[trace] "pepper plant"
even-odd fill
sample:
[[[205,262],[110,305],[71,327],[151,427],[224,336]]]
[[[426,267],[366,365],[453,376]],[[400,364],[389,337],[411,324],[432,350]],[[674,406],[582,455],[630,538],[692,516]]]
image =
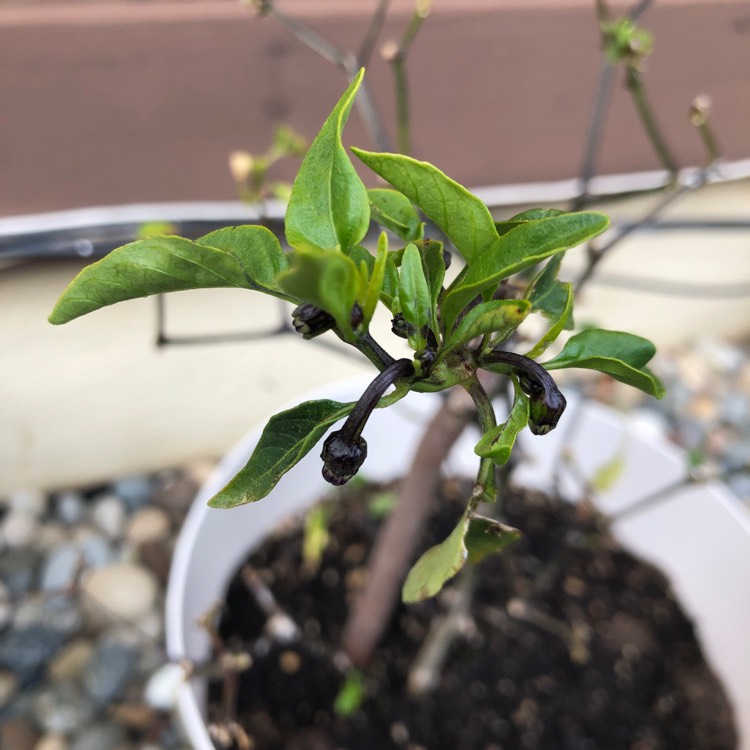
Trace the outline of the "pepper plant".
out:
[[[474,449],[480,460],[475,485],[459,523],[448,538],[426,552],[408,574],[402,597],[411,602],[434,595],[468,561],[476,561],[518,539],[519,532],[477,512],[480,502],[496,499],[495,466],[506,464],[521,429],[542,436],[556,427],[566,402],[549,371],[574,367],[596,369],[659,398],[664,388],[647,366],[656,349],[648,340],[625,332],[588,329],[571,336],[556,356],[537,362],[565,329],[572,329],[573,286],[557,279],[563,252],[604,232],[609,220],[601,213],[535,209],[496,223],[484,203],[432,165],[403,155],[352,150],[355,156],[390,186],[367,190],[342,143],[342,131],[364,74],[360,71],[334,108],[310,148],[294,183],[284,223],[288,253],[269,229],[257,225],[223,228],[193,241],[175,236],[150,237],[125,245],[83,270],[62,294],[48,320],[57,325],[116,302],[167,292],[208,287],[236,287],[277,297],[293,304],[294,328],[307,340],[329,331],[366,356],[379,371],[356,404],[322,400],[305,402],[271,418],[246,466],[208,504],[227,509],[264,498],[288,471],[326,435],[321,455],[325,480],[339,486],[355,476],[367,456],[366,423],[374,408],[385,408],[412,392],[436,392],[459,386],[467,390],[475,403],[482,434]],[[373,336],[369,327],[379,304],[391,315],[393,334],[407,341],[413,355],[395,360]],[[506,420],[498,423],[493,404],[478,375],[481,370],[502,374],[512,385],[513,401]],[[525,353],[509,350],[518,326],[532,313],[541,313],[549,323],[545,332]],[[361,246],[373,220],[383,228],[374,253]],[[450,282],[445,279],[451,256],[448,242],[464,262]],[[423,216],[439,229],[441,240],[426,237]],[[330,431],[343,418],[341,428]]]

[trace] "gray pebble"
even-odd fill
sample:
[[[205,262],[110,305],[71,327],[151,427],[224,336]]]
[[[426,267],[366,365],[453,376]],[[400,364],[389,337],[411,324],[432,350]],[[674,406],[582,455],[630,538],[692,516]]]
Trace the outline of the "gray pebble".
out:
[[[750,439],[744,439],[730,442],[725,451],[723,457],[723,462],[727,469],[732,470],[736,470],[747,466],[750,470]]]
[[[93,654],[82,673],[82,683],[88,695],[95,704],[101,707],[109,704],[118,696],[136,670],[138,661],[138,651],[132,646],[117,639],[105,638],[98,643]]]
[[[45,494],[42,490],[34,488],[25,488],[16,491],[9,496],[7,500],[7,504],[10,509],[29,513],[35,517],[38,518],[45,514],[47,509],[47,498]]]
[[[75,737],[69,747],[69,750],[114,750],[126,741],[126,736],[124,730],[116,724],[96,723],[86,728]]]
[[[116,555],[111,543],[102,536],[98,534],[90,534],[80,541],[79,546],[85,565],[91,568],[97,568],[109,564],[115,560]]]
[[[11,622],[13,611],[12,595],[10,590],[2,580],[0,580],[0,632]]]
[[[11,508],[2,521],[2,533],[5,546],[9,548],[22,548],[33,544],[38,527],[39,521],[38,517],[27,510],[16,509]]]
[[[37,692],[33,703],[36,719],[46,732],[53,733],[70,734],[90,722],[94,715],[95,708],[76,683],[69,681],[64,681],[43,688]],[[110,746],[100,745],[101,750]]]
[[[57,594],[38,598],[30,598],[21,602],[17,608],[13,618],[13,628],[19,632],[33,627],[40,626],[52,631],[59,632],[64,639],[72,635],[82,626],[82,615],[76,602],[72,597],[64,594]]]
[[[111,539],[118,539],[123,535],[125,520],[125,507],[119,498],[112,494],[107,493],[95,499],[91,512],[91,519],[95,526]]]
[[[86,501],[84,496],[79,492],[71,490],[60,493],[55,499],[55,510],[58,520],[67,525],[79,524],[85,520],[88,510]]]
[[[18,687],[18,678],[11,671],[0,669],[0,710],[7,706],[14,697]]]
[[[74,584],[81,561],[81,552],[72,545],[67,544],[54,549],[47,555],[42,567],[40,578],[40,586],[45,591],[63,591],[70,588]]]
[[[126,507],[131,512],[147,504],[150,500],[153,489],[151,480],[147,477],[139,476],[130,476],[121,478],[112,483],[112,491],[120,498]]]
[[[0,579],[10,591],[13,596],[18,597],[25,595],[36,585],[37,573],[40,554],[35,548],[28,548],[7,550],[0,557]]]
[[[40,625],[34,626],[22,629],[11,628],[0,635],[0,665],[14,672],[22,685],[33,681],[59,649],[65,638],[64,634],[58,629]]]

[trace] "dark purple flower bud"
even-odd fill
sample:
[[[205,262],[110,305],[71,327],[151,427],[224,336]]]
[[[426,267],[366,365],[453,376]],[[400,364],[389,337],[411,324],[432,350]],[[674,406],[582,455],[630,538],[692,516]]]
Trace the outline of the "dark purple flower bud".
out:
[[[304,303],[295,308],[292,314],[292,320],[295,330],[299,333],[306,339],[311,339],[333,328],[335,324],[334,318],[329,314],[318,307],[309,303]]]
[[[363,437],[358,436],[353,439],[346,439],[340,430],[330,434],[325,441],[321,455],[324,463],[322,473],[325,480],[330,483],[337,486],[345,484],[357,473],[367,456],[367,443]]]
[[[407,323],[402,313],[397,313],[392,320],[392,332],[397,336],[401,338],[406,339],[414,333],[414,327]]]
[[[522,355],[497,349],[483,356],[482,361],[489,364],[500,365],[515,373],[519,380],[520,387],[529,398],[529,428],[534,435],[543,435],[549,433],[556,426],[566,407],[566,400],[549,372],[537,362]]]

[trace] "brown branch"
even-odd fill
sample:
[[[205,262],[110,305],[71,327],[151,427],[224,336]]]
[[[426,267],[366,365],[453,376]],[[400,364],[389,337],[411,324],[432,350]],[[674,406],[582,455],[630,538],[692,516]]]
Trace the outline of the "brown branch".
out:
[[[409,471],[398,493],[397,504],[379,533],[368,562],[369,577],[364,592],[350,613],[343,631],[342,645],[354,665],[362,669],[368,662],[396,605],[403,580],[425,521],[437,497],[439,482],[439,467],[462,432],[474,412],[463,389],[454,389],[445,407],[440,410],[426,428]]]

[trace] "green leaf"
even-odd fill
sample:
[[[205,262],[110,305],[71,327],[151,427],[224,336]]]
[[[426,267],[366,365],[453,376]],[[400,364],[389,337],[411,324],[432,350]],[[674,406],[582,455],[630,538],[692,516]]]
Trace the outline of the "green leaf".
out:
[[[326,400],[306,402],[274,416],[269,420],[253,453],[245,467],[219,492],[207,503],[213,508],[230,508],[261,499],[270,493],[282,476],[301,460],[316,444],[331,425],[349,414],[355,405]]]
[[[291,263],[289,269],[278,277],[278,285],[281,290],[302,300],[313,304],[327,312],[335,319],[337,327],[347,341],[352,341],[354,337],[351,320],[352,312],[360,290],[360,274],[354,260],[339,251],[309,250],[295,250],[290,256]]]
[[[494,287],[503,279],[535,264],[546,258],[580,244],[601,233],[608,226],[608,217],[595,211],[565,214],[523,223],[498,238],[487,251],[479,255],[469,266],[467,272],[451,285],[442,305],[444,323],[448,331],[464,307],[479,294]]]
[[[370,277],[365,296],[363,307],[364,326],[368,327],[376,308],[377,303],[380,298],[384,280],[388,255],[388,241],[386,233],[382,232],[378,240],[377,254],[370,273]]]
[[[317,571],[330,538],[328,527],[329,514],[325,506],[319,505],[310,510],[306,513],[303,536],[302,555],[305,567],[310,571]]]
[[[561,215],[566,212],[558,209],[546,208],[534,208],[519,213],[507,220],[495,222],[496,229],[499,235],[504,234],[521,224],[531,221]]]
[[[646,339],[626,332],[610,331],[599,329],[588,329],[570,338],[560,353],[554,358],[542,364],[548,370],[576,367],[596,370],[605,373],[622,382],[635,387],[657,398],[664,396],[664,387],[658,378],[645,366],[651,359],[656,351],[654,345]]]
[[[484,433],[474,449],[476,454],[484,458],[490,458],[498,465],[502,465],[507,462],[511,454],[517,435],[528,425],[530,412],[528,397],[517,389],[514,403],[506,422],[489,431]]]
[[[622,478],[625,468],[625,458],[622,446],[612,458],[597,468],[593,474],[589,482],[591,486],[596,492],[601,493],[609,491]]]
[[[415,333],[409,337],[409,344],[415,351],[420,351],[426,346],[425,331],[429,326],[432,319],[432,312],[429,287],[425,276],[420,253],[416,246],[411,243],[405,249],[400,270],[399,301],[406,323],[413,327]]]
[[[100,308],[123,301],[168,292],[211,287],[228,287],[253,288],[237,257],[222,249],[207,247],[179,237],[153,237],[134,242],[111,251],[108,255],[83,269],[73,280],[61,296],[49,317],[49,323],[62,324]]]
[[[292,247],[299,249],[345,250],[359,243],[369,228],[370,212],[367,192],[350,161],[341,141],[341,134],[364,74],[362,69],[355,78],[335,107],[311,145],[295,179],[285,219],[286,239]]]
[[[434,166],[403,155],[373,153],[354,148],[352,152],[371,169],[402,193],[441,229],[465,259],[469,262],[489,248],[498,236],[490,213],[484,203],[462,186],[449,178]]]
[[[443,253],[443,244],[438,241],[427,240],[417,243],[422,259],[423,268],[429,291],[433,316],[431,324],[436,336],[439,330],[437,315],[437,308],[442,291],[446,268]]]
[[[406,603],[411,603],[423,600],[434,596],[441,590],[445,583],[459,572],[468,558],[468,552],[464,540],[469,524],[469,513],[468,508],[450,536],[441,543],[428,549],[417,561],[408,574],[402,589],[402,600]]]
[[[526,355],[530,358],[535,359],[545,351],[551,343],[555,341],[562,331],[573,328],[572,312],[574,297],[572,284],[557,281],[557,276],[562,258],[558,255],[547,264],[532,282],[527,291],[526,297],[531,302],[533,311],[540,312],[552,322],[549,329]]]
[[[339,691],[335,699],[333,708],[337,716],[346,718],[354,714],[360,707],[365,697],[366,693],[365,683],[361,673],[355,669],[350,669],[347,673],[344,682]]]
[[[475,515],[471,520],[464,541],[466,547],[468,551],[468,558],[470,563],[475,564],[479,563],[487,556],[498,552],[520,539],[522,535],[518,529],[501,523],[493,519]]]
[[[423,225],[417,212],[408,198],[398,191],[390,189],[379,188],[367,190],[370,204],[371,218],[383,227],[389,230],[407,242],[422,239]]]
[[[398,291],[400,280],[397,266],[393,258],[393,253],[389,252],[386,260],[385,273],[380,298],[388,308],[395,314],[394,307],[394,301],[398,296]]]
[[[521,535],[518,530],[495,521],[478,515],[473,515],[472,509],[468,506],[450,536],[441,543],[428,549],[417,561],[408,574],[402,589],[402,600],[406,603],[418,602],[436,595],[448,581],[459,572],[467,561],[478,562],[488,555],[501,550],[519,539]]]
[[[557,280],[562,261],[562,255],[556,255],[547,263],[530,283],[524,296],[531,301],[534,312],[540,312],[553,322],[558,320],[566,307],[568,294],[567,285]],[[573,328],[570,319],[566,324],[566,329]]]
[[[226,251],[236,257],[246,274],[251,286],[284,299],[291,299],[277,287],[277,276],[288,268],[289,263],[276,236],[266,227],[254,225],[228,227],[212,232],[196,240],[197,244]]]
[[[491,300],[480,304],[469,310],[452,333],[447,337],[446,352],[478,336],[495,332],[506,333],[506,338],[526,317],[531,309],[531,304],[526,300]]]
[[[558,338],[562,331],[568,327],[568,323],[572,317],[572,312],[574,297],[573,285],[569,283],[560,283],[560,292],[566,294],[563,302],[563,306],[559,313],[559,317],[554,321],[547,331],[538,341],[535,345],[525,356],[535,359],[539,356]]]

